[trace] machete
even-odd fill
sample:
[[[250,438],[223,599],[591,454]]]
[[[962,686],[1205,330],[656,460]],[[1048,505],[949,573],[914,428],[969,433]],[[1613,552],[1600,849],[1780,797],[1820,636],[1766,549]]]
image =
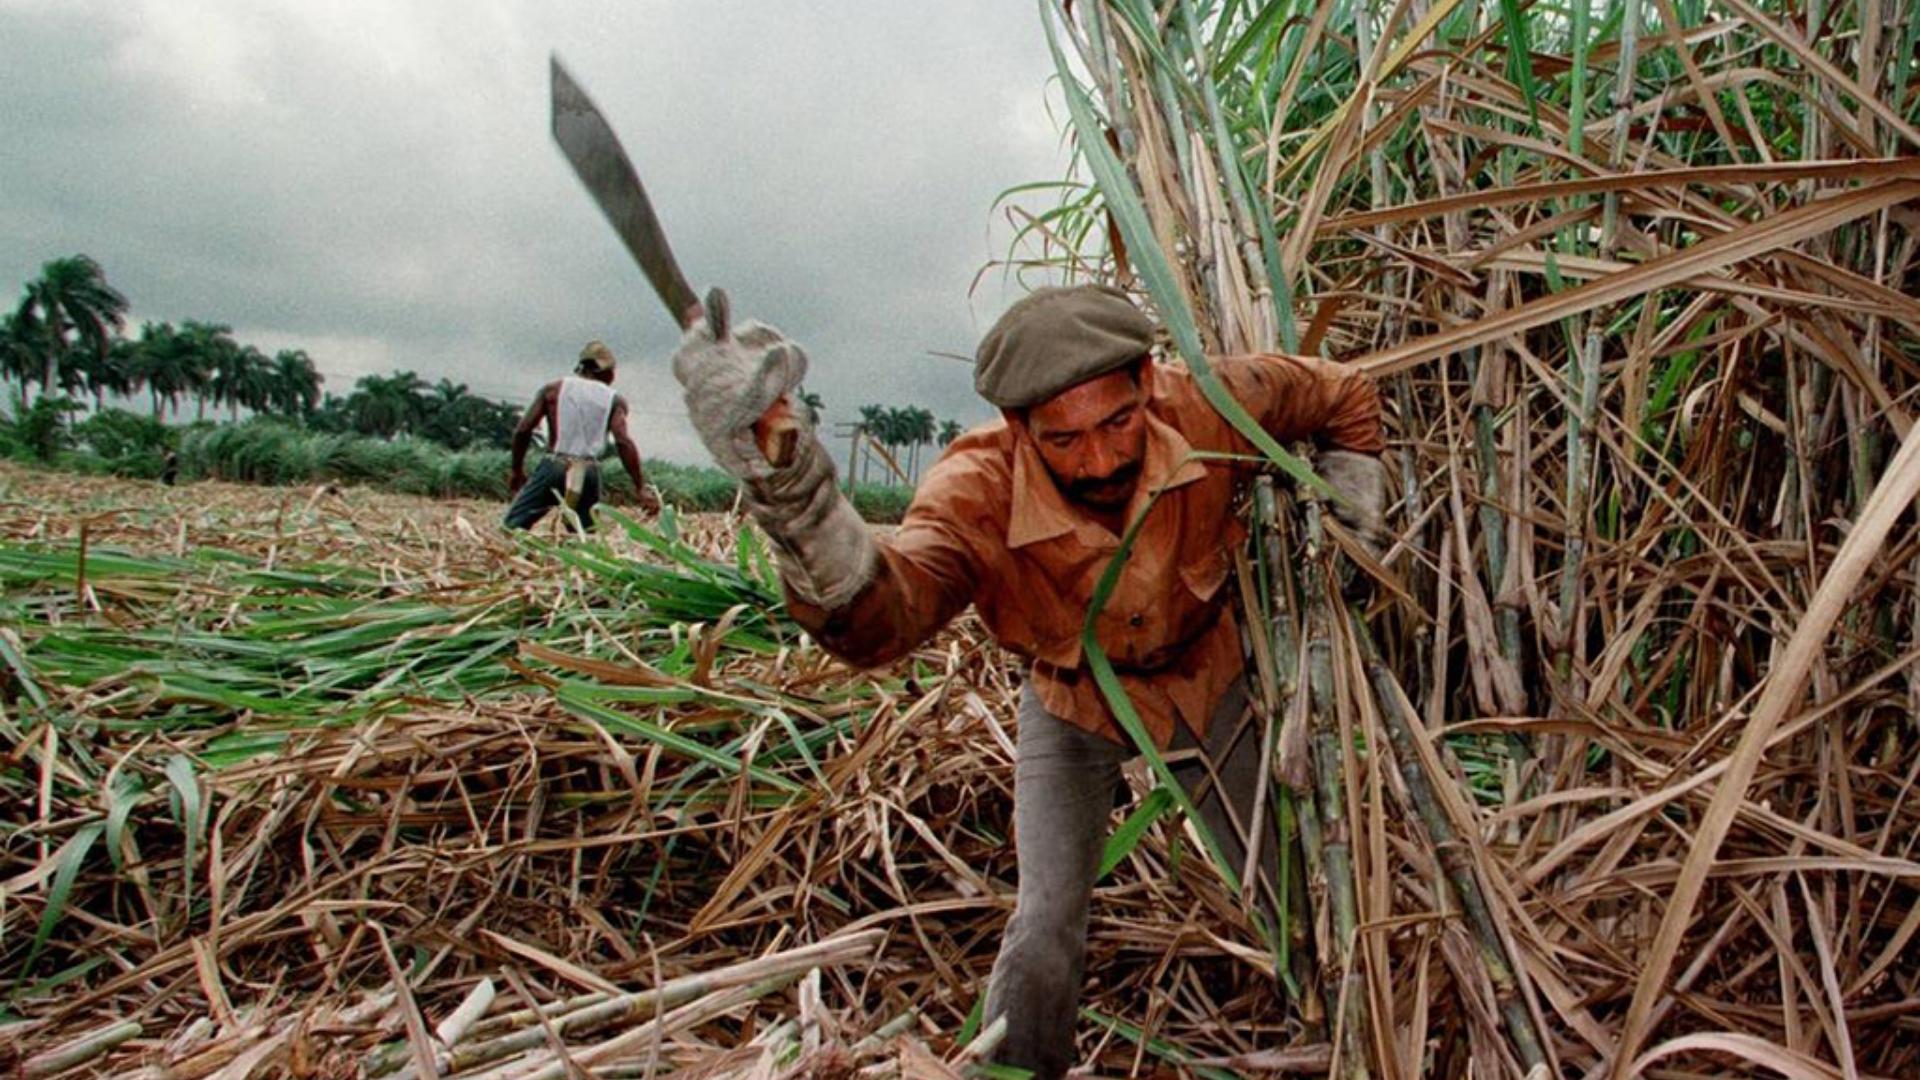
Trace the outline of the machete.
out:
[[[599,109],[554,55],[551,59],[551,129],[556,143],[651,285],[683,330],[705,318],[715,339],[724,339],[729,331],[729,306],[724,291],[714,287],[703,306],[677,263],[648,196],[621,143]],[[764,457],[777,468],[791,463],[800,429],[784,396],[755,423],[755,436]]]

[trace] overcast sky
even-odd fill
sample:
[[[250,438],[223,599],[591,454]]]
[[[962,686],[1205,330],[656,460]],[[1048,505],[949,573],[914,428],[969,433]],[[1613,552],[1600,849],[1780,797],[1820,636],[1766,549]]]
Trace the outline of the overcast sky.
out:
[[[693,285],[729,287],[737,313],[775,323],[808,349],[828,421],[851,418],[860,403],[918,404],[970,424],[990,415],[970,390],[970,368],[929,352],[967,353],[1017,291],[994,271],[969,295],[977,272],[1004,253],[1009,231],[992,200],[1016,184],[1060,178],[1066,159],[1047,99],[1051,62],[1032,0],[816,0],[607,0],[603,2],[258,0],[0,0],[0,286],[13,292],[51,258],[85,252],[131,300],[133,321],[202,319],[230,324],[243,343],[308,349],[338,394],[362,374],[407,368],[516,402],[568,367],[585,339],[604,337],[621,361],[619,388],[633,404],[644,453],[702,461],[665,362],[678,334],[549,138],[548,55],[557,52],[608,115],[638,167]]]

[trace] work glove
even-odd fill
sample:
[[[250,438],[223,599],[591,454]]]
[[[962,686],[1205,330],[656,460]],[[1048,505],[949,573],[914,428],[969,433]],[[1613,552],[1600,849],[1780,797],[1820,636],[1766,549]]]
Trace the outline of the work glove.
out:
[[[724,302],[708,304],[720,317],[700,320],[687,331],[673,359],[674,374],[682,385],[690,420],[717,464],[741,482],[747,507],[771,539],[783,581],[798,599],[831,612],[847,606],[872,578],[878,564],[878,549],[865,523],[838,489],[831,457],[808,427],[800,430],[791,460],[778,469],[764,457],[755,438],[754,423],[801,382],[808,366],[805,353],[773,328],[750,320],[729,333]]]
[[[1388,479],[1387,469],[1377,456],[1341,450],[1323,452],[1315,462],[1316,471],[1340,496],[1329,503],[1335,516],[1376,562],[1383,558],[1386,535],[1384,524]]]
[[[807,369],[806,353],[772,327],[750,320],[729,331],[722,302],[714,306],[722,311],[716,318],[698,319],[685,333],[673,359],[673,372],[683,388],[690,421],[718,465],[739,480],[750,481],[768,478],[775,470],[761,453],[755,439],[754,423],[803,380]]]

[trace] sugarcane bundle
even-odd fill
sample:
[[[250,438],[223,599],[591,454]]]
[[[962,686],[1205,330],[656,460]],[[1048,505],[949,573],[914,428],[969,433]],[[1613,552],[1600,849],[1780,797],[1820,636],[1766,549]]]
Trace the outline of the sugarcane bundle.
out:
[[[1302,1036],[1333,1039],[1336,1067],[1381,1075],[1454,1074],[1470,1057],[1485,1074],[1628,1075],[1652,1067],[1894,1074],[1915,1068],[1905,953],[1920,924],[1912,846],[1920,601],[1908,506],[1917,485],[1909,398],[1920,378],[1919,21],[1910,5],[1705,2],[1292,4],[1041,3],[1076,144],[1075,170],[1060,206],[1027,219],[1025,269],[1049,262],[1133,288],[1165,321],[1172,354],[1212,393],[1208,355],[1267,350],[1327,354],[1382,379],[1400,499],[1383,580],[1359,623],[1331,586],[1312,507],[1258,514],[1285,543],[1256,549],[1250,643],[1280,733],[1274,739],[1307,874],[1315,964],[1288,957],[1295,982],[1316,973],[1318,1002],[1291,997]],[[1271,466],[1314,494],[1302,459],[1250,432],[1232,402],[1211,396]]]

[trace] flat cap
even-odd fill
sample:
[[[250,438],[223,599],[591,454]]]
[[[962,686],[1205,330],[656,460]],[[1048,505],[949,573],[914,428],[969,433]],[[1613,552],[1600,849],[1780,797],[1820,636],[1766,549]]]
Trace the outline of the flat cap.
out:
[[[1039,288],[1010,307],[987,333],[976,353],[975,390],[988,402],[1004,408],[1023,408],[1044,402],[1072,386],[1123,367],[1148,353],[1153,340],[1153,323],[1121,290],[1105,285]]]
[[[609,348],[602,342],[598,340],[594,340],[587,343],[581,350],[580,357],[581,362],[590,362],[595,370],[604,372],[613,369],[615,365],[614,357]]]

